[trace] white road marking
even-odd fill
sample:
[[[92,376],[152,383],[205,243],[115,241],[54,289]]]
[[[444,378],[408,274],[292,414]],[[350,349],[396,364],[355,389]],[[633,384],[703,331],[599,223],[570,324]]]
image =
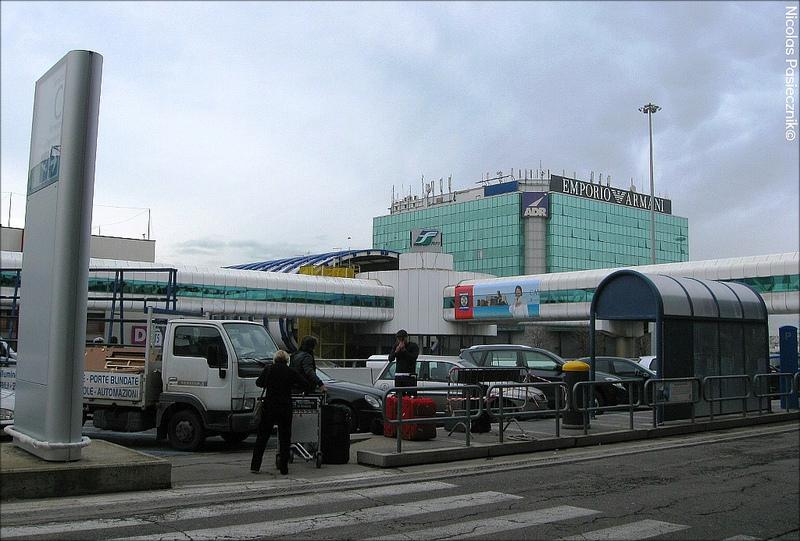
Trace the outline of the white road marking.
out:
[[[496,533],[504,532],[536,525],[566,520],[599,513],[599,511],[569,506],[558,506],[550,508],[458,523],[422,530],[410,531],[406,533],[399,532],[366,540],[369,541],[412,540],[428,540],[457,538],[462,539],[476,537],[497,538]]]
[[[620,540],[618,541],[643,539],[681,530],[688,529],[690,526],[647,519],[627,524],[598,530],[565,538],[566,541],[590,540]]]
[[[357,489],[339,492],[321,493],[282,497],[187,508],[161,513],[142,514],[138,517],[106,519],[102,518],[76,521],[51,523],[34,526],[22,526],[0,527],[0,538],[5,539],[12,537],[30,537],[30,536],[150,525],[176,521],[199,519],[215,516],[253,512],[267,512],[273,510],[366,499],[392,497],[398,495],[448,489],[457,486],[449,483],[433,481]]]
[[[401,519],[416,515],[440,512],[469,507],[484,506],[506,501],[523,499],[523,497],[490,491],[445,497],[420,501],[364,508],[364,509],[247,524],[241,524],[180,532],[174,532],[127,538],[131,541],[156,540],[169,540],[236,539],[249,539],[299,535],[309,532],[330,528],[369,524],[382,521]]]
[[[760,540],[760,538],[742,534],[740,534],[725,539],[725,540],[722,541],[756,541]]]

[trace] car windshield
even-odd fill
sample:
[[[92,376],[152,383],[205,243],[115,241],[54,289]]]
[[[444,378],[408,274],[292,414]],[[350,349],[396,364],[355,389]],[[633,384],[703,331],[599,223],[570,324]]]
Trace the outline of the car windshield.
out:
[[[225,323],[224,327],[230,339],[237,357],[239,375],[243,377],[258,376],[267,362],[272,361],[274,355],[277,351],[277,347],[266,329],[260,325],[249,323]]]
[[[323,371],[317,367],[316,372],[317,376],[323,383],[327,383],[332,381],[336,380]]]

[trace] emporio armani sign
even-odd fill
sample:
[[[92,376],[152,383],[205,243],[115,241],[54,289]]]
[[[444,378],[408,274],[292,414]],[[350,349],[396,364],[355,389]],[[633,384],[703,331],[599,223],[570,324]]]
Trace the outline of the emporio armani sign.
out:
[[[650,199],[649,195],[586,182],[555,175],[551,175],[550,186],[550,191],[611,203],[647,210],[650,210]],[[655,197],[654,211],[666,214],[671,214],[671,200]]]

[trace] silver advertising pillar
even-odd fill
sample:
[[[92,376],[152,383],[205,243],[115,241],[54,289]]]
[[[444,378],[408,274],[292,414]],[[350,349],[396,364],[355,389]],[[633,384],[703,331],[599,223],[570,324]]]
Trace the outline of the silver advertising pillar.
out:
[[[23,254],[16,391],[15,425],[6,429],[17,446],[45,460],[68,461],[81,459],[81,448],[90,442],[81,435],[82,415],[82,394],[89,256],[96,147],[102,64],[102,55],[89,51],[70,51],[37,81],[33,114]]]

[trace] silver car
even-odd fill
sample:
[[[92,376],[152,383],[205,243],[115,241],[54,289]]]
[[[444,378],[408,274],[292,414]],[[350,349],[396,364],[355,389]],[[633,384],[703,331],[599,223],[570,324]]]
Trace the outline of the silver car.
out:
[[[457,381],[457,370],[462,369],[470,369],[481,370],[481,368],[469,361],[456,357],[421,355],[417,361],[417,386],[421,388],[437,386],[446,386]],[[503,389],[504,406],[508,412],[517,411],[531,412],[547,409],[547,400],[545,395],[540,389],[533,387],[525,388],[507,388]],[[420,393],[425,396],[432,398],[436,405],[437,412],[447,415],[451,414],[454,409],[460,409],[459,404],[464,402],[459,393],[455,393],[445,390],[437,390]],[[384,392],[394,386],[395,362],[387,362],[373,385]],[[484,407],[485,409],[498,408],[499,390],[493,389]],[[485,391],[494,384],[509,383],[511,382],[480,382]]]

